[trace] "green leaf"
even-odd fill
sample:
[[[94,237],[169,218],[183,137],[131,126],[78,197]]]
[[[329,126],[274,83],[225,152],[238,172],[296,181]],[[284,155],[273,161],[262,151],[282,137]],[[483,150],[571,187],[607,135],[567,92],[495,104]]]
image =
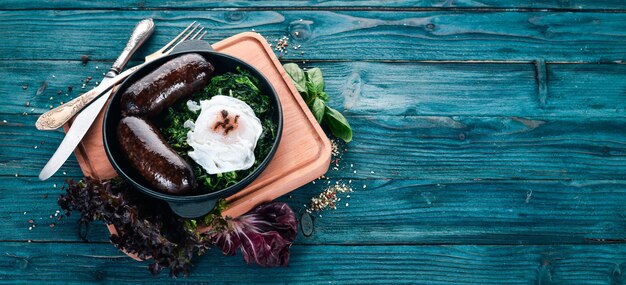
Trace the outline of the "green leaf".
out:
[[[326,106],[325,108],[324,121],[334,135],[342,139],[346,142],[350,142],[352,139],[352,130],[349,124],[346,119],[341,113],[334,109],[330,107]]]
[[[307,93],[308,94],[307,96],[303,96],[308,106],[311,107],[314,99],[317,98],[317,93],[315,90],[315,88],[310,81],[306,81],[306,89],[308,90]]]
[[[309,82],[310,82],[314,89],[315,94],[317,94],[323,92],[324,88],[324,81],[322,73],[320,69],[318,68],[312,68],[305,71],[306,77]],[[311,92],[311,90],[308,91]]]
[[[321,99],[317,98],[315,98],[311,107],[312,112],[318,123],[321,123],[325,113],[325,104]]]
[[[296,88],[301,94],[303,93],[307,93],[306,84],[306,79],[305,75],[303,71],[297,64],[293,63],[288,63],[284,65],[283,66],[283,67],[292,80]]]
[[[317,94],[320,99],[325,102],[328,102],[329,100],[329,95],[325,92],[321,92]]]

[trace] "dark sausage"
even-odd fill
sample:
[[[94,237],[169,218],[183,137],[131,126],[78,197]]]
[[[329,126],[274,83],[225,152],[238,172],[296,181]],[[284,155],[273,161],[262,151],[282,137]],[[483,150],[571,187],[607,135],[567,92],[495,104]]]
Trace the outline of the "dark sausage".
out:
[[[180,99],[184,98],[200,90],[207,85],[214,71],[214,67],[201,56],[198,54],[193,53],[180,56],[170,60],[136,82],[126,89],[121,98],[121,107],[123,116],[133,115],[150,116],[157,115]]]
[[[159,191],[167,194],[178,195],[189,194],[193,189],[195,185],[195,178],[192,169],[189,164],[172,150],[166,143],[161,135],[157,132],[157,128],[147,121],[141,118],[130,116],[120,120],[117,130],[117,135],[122,151],[124,152],[130,163],[148,183]]]

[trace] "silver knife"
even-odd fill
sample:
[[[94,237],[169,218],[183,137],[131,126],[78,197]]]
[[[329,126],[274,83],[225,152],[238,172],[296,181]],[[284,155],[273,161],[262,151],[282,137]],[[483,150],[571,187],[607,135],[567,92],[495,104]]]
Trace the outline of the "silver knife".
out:
[[[72,125],[58,148],[39,174],[39,180],[45,180],[52,176],[66,161],[87,132],[108,100],[112,90],[109,90],[88,106],[79,113],[74,120]],[[123,51],[114,63],[100,84],[101,84],[114,77],[121,72],[126,64],[130,59],[132,55],[152,33],[154,29],[154,21],[150,18],[139,22],[135,27],[126,46]]]

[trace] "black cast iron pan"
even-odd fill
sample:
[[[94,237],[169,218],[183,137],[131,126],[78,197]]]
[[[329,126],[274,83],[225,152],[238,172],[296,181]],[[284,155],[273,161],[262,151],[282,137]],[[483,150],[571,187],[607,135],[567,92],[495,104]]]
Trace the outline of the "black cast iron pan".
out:
[[[187,41],[182,43],[169,55],[149,63],[132,74],[122,83],[113,96],[106,111],[103,126],[104,149],[112,165],[119,175],[141,192],[152,197],[167,202],[174,213],[185,218],[193,218],[201,216],[211,211],[214,207],[218,199],[227,197],[243,189],[259,175],[269,163],[275,153],[280,141],[283,126],[282,111],[279,98],[271,84],[260,72],[245,62],[228,55],[213,51],[209,43],[202,41]],[[260,81],[260,90],[270,98],[270,103],[273,109],[271,117],[277,127],[275,140],[269,153],[252,173],[235,184],[229,187],[214,192],[192,196],[177,196],[165,194],[152,189],[146,181],[134,170],[121,150],[118,142],[116,128],[121,117],[120,106],[120,97],[130,85],[171,59],[185,53],[196,53],[201,55],[215,66],[215,76],[227,72],[234,72],[238,66],[248,71]]]

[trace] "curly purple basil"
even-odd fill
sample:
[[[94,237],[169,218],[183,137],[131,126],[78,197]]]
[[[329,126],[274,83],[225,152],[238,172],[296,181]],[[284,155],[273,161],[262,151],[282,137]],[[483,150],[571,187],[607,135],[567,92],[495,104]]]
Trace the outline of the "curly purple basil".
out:
[[[220,247],[225,255],[235,255],[237,248],[240,248],[244,258],[247,263],[255,263],[263,267],[287,266],[289,262],[289,251],[292,244],[297,235],[297,220],[293,211],[287,204],[280,202],[271,202],[258,206],[246,214],[238,218],[227,220],[227,227],[222,230],[217,230],[210,234],[213,243]]]

